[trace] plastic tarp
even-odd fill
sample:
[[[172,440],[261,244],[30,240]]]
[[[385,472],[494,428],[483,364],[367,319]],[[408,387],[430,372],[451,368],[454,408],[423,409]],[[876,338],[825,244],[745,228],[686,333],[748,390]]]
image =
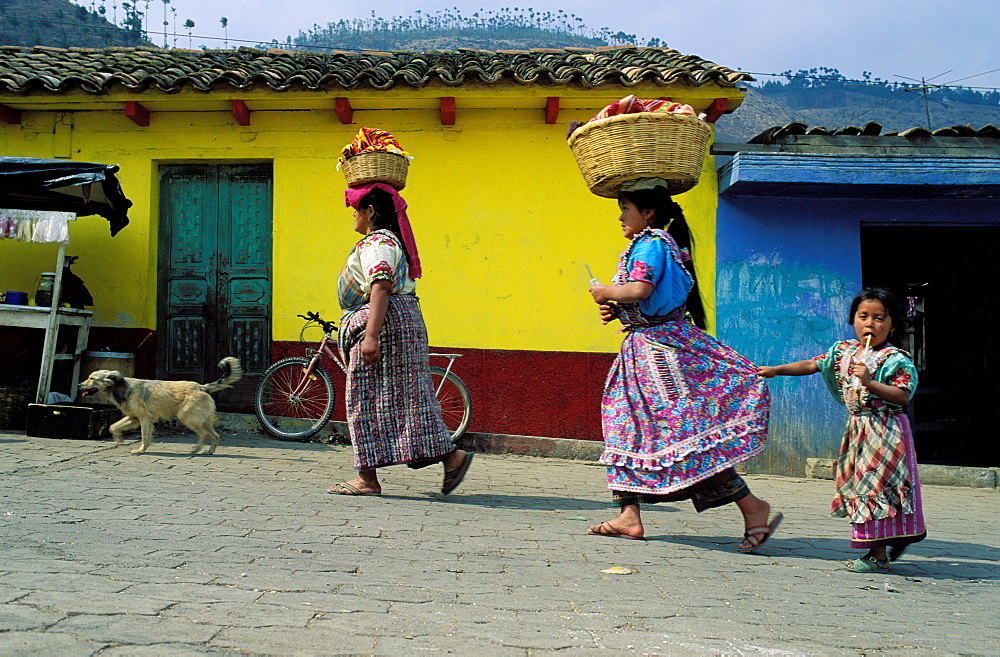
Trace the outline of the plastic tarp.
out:
[[[39,210],[74,212],[79,216],[100,215],[109,220],[111,236],[115,235],[130,222],[126,213],[133,203],[125,197],[116,175],[119,166],[74,161],[13,157],[0,157],[0,207]]]

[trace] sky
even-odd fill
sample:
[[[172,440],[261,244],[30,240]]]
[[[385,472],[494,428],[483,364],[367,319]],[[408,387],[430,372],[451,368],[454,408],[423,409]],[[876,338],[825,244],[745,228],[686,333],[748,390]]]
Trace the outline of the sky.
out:
[[[890,82],[924,78],[934,82],[1000,89],[1000,0],[742,0],[562,0],[524,0],[534,11],[564,11],[575,14],[591,29],[606,27],[638,36],[641,44],[654,37],[685,54],[696,55],[726,67],[762,74],[821,67],[835,68],[848,78],[860,78],[864,70]],[[230,47],[284,38],[326,23],[345,19],[370,17],[373,10],[383,17],[412,16],[417,9],[425,13],[456,6],[467,18],[480,9],[495,10],[518,3],[481,0],[440,2],[401,0],[353,0],[151,0],[149,32],[162,31],[164,1],[176,10],[177,26],[189,18],[195,21],[191,42],[194,47],[223,48],[223,36],[228,33]],[[178,27],[178,47],[188,47],[187,33]],[[224,15],[229,21],[225,32],[219,21]],[[89,5],[92,0],[77,0],[78,4]],[[113,0],[102,0],[110,8]],[[773,78],[757,76],[762,82]]]

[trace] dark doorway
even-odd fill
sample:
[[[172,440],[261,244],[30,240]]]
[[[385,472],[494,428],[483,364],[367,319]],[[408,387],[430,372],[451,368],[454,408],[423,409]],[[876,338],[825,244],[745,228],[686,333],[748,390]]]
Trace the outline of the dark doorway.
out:
[[[990,423],[990,411],[1000,389],[996,375],[1000,362],[994,338],[1000,319],[1000,307],[995,300],[1000,276],[997,272],[996,245],[1000,243],[1000,227],[958,226],[863,226],[861,230],[863,284],[890,287],[904,305],[911,323],[899,345],[911,353],[919,374],[918,389],[908,409],[913,425],[919,461],[925,463],[988,467],[1000,466],[1000,444]]]
[[[272,173],[271,164],[205,164],[164,165],[160,169],[157,374],[162,379],[208,381],[218,379],[217,364],[225,356],[237,356],[245,370],[244,378],[231,390],[221,392],[217,398],[221,410],[245,411],[251,408],[253,392],[261,374],[270,364],[271,329]]]

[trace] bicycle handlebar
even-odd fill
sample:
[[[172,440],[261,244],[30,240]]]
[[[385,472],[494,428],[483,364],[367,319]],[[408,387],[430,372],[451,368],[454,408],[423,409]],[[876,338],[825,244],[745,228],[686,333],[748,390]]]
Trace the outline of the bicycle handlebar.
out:
[[[304,319],[308,322],[314,322],[320,325],[323,329],[325,333],[336,333],[338,329],[336,325],[332,322],[327,322],[321,318],[318,312],[307,312],[306,315],[296,315],[299,317]]]

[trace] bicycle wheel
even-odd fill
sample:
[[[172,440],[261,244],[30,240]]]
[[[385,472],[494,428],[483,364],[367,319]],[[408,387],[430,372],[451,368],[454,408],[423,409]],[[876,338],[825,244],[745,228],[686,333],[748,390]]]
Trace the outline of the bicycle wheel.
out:
[[[327,423],[332,415],[335,393],[329,374],[318,364],[311,377],[296,395],[311,359],[303,357],[291,357],[275,362],[263,375],[257,387],[254,400],[255,412],[262,427],[274,437],[289,439],[306,439],[318,433]]]
[[[437,393],[437,397],[445,424],[451,434],[452,442],[457,441],[467,430],[471,420],[472,406],[471,396],[467,387],[461,379],[453,372],[448,372],[444,369],[436,366],[430,366],[432,385]]]

